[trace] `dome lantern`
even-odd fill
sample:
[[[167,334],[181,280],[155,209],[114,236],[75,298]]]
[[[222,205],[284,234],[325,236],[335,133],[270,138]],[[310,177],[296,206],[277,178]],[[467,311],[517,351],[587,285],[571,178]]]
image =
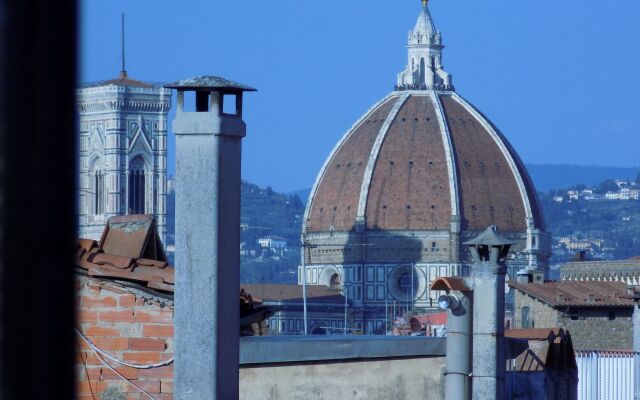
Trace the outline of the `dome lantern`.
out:
[[[422,0],[423,7],[414,29],[409,32],[408,41],[408,63],[404,71],[398,74],[396,88],[398,90],[453,90],[452,76],[443,69],[442,60],[442,51],[444,47],[442,43],[442,35],[436,28],[428,7],[428,1]]]

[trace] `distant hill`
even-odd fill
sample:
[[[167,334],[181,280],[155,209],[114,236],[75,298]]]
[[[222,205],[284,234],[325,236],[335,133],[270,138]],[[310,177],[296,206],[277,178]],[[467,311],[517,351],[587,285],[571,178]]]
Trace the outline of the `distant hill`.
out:
[[[594,186],[607,179],[626,179],[635,180],[640,171],[639,167],[630,168],[618,167],[585,166],[573,165],[533,164],[526,164],[527,170],[536,187],[537,191],[544,192],[555,189],[566,188],[581,184],[588,186]]]
[[[590,202],[556,203],[549,192],[555,189],[568,188],[581,184],[594,186],[607,179],[636,179],[639,168],[600,167],[591,166],[528,164],[527,168],[540,194],[540,202],[543,209],[549,231],[555,236],[575,236],[580,238],[603,239],[608,247],[615,249],[611,255],[617,258],[624,258],[640,254],[640,202]],[[310,189],[302,189],[287,194],[274,192],[270,187],[263,188],[243,180],[241,198],[241,222],[243,226],[241,240],[245,243],[241,269],[242,281],[246,283],[296,283],[296,267],[299,263],[299,239],[305,204],[308,200]],[[282,237],[287,241],[289,250],[279,257],[265,255],[257,242],[258,238],[269,235]],[[174,244],[174,216],[175,191],[170,191],[167,197],[167,244]],[[566,255],[557,254],[554,258],[554,262],[561,262]]]
[[[302,189],[288,193],[291,195],[297,195],[302,201],[305,205],[307,203],[311,190],[312,189],[308,188],[306,189]]]
[[[526,164],[527,170],[533,181],[537,191],[543,192],[547,192],[554,189],[567,188],[582,184],[589,186],[594,186],[607,179],[626,179],[635,180],[640,171],[640,167],[631,167],[631,168],[619,167],[585,166],[565,164],[567,165],[555,164]],[[301,189],[290,193],[292,195],[297,195],[306,205],[311,189]]]

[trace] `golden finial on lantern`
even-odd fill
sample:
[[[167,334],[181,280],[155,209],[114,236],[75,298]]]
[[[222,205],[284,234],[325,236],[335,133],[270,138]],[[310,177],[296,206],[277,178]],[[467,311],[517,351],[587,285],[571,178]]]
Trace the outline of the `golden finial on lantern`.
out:
[[[425,8],[428,4],[429,0],[422,0],[422,3]]]

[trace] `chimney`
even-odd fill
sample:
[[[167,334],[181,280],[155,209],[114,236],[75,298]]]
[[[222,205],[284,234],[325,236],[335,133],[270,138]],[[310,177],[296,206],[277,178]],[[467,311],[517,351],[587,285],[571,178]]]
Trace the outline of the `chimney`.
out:
[[[513,242],[501,236],[495,226],[490,226],[478,237],[466,243],[472,255],[474,263],[471,270],[471,278],[473,282],[473,292],[480,295],[483,300],[474,302],[473,308],[472,400],[499,399],[505,398],[505,342],[504,338],[506,258]]]
[[[521,284],[524,284],[531,283],[533,279],[532,278],[532,274],[531,276],[530,271],[525,268],[523,268],[517,272],[516,281]]]
[[[200,399],[206,400],[239,399],[239,261],[241,164],[241,142],[246,133],[246,127],[242,117],[242,105],[243,93],[254,89],[219,77],[204,76],[173,83],[165,87],[177,89],[177,109],[173,127],[176,138],[176,213],[175,342],[175,400]],[[195,92],[195,111],[185,111],[185,92]],[[224,102],[235,100],[235,112],[225,113]]]
[[[470,400],[471,390],[472,360],[472,327],[473,305],[473,292],[471,288],[472,281],[468,278],[455,277],[457,278],[440,278],[433,283],[432,290],[444,290],[448,293],[439,297],[438,304],[441,308],[447,310],[448,314],[447,327],[446,356],[445,391],[445,400]]]
[[[632,318],[633,326],[633,352],[635,353],[634,358],[634,382],[640,382],[640,292],[637,287],[631,289],[633,294],[634,306]],[[634,390],[634,399],[640,400],[640,385],[636,383]]]

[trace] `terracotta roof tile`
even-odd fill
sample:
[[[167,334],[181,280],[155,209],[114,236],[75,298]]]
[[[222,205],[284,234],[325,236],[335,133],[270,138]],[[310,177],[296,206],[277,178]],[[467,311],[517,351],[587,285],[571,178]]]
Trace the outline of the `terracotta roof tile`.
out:
[[[310,206],[309,220],[305,223],[309,232],[328,231],[332,227],[338,231],[349,231],[354,227],[360,195],[360,190],[371,151],[378,134],[397,98],[394,96],[382,104],[365,119],[352,131],[333,156],[323,173],[313,202]]]
[[[86,270],[90,276],[111,279],[128,280],[144,285],[150,288],[167,292],[173,292],[174,274],[174,268],[168,265],[156,228],[155,219],[149,215],[128,215],[110,218],[105,227],[100,243],[84,239],[78,241],[76,251],[76,266]]]
[[[516,289],[553,307],[633,307],[633,301],[627,291],[627,286],[624,282],[604,281],[560,281],[540,283],[528,283],[524,284],[513,281],[507,282],[511,287]]]
[[[525,209],[516,180],[507,160],[490,134],[464,107],[450,96],[440,96],[447,120],[455,153],[458,174],[461,206],[463,217],[463,230],[481,231],[491,225],[497,225],[503,232],[522,232],[527,230]],[[536,202],[534,197],[530,202]]]
[[[554,338],[560,335],[561,328],[537,328],[533,329],[511,329],[505,330],[505,337],[512,338],[524,339],[533,340],[547,340],[551,337]]]
[[[467,291],[471,290],[466,283],[464,278],[456,277],[442,277],[437,279],[432,283],[431,288],[433,290],[446,290]]]
[[[412,317],[418,320],[421,324],[425,325],[429,324],[434,325],[443,325],[447,324],[448,318],[448,312],[441,312],[437,313],[423,314],[415,315]]]
[[[449,176],[445,148],[432,101],[427,96],[411,96],[403,105],[390,127],[379,153],[375,166],[367,199],[366,220],[368,229],[398,230],[449,229],[451,216],[451,202],[449,186]]]
[[[120,256],[111,254],[101,253],[90,254],[86,260],[94,264],[102,266],[105,265],[116,267],[120,269],[128,269],[132,267],[134,262],[134,259],[127,257]]]
[[[272,285],[242,284],[241,288],[256,297],[264,301],[291,301],[298,300],[302,301],[302,286],[298,285]],[[316,302],[337,302],[344,303],[344,298],[339,290],[331,289],[325,286],[307,285],[307,299]]]

